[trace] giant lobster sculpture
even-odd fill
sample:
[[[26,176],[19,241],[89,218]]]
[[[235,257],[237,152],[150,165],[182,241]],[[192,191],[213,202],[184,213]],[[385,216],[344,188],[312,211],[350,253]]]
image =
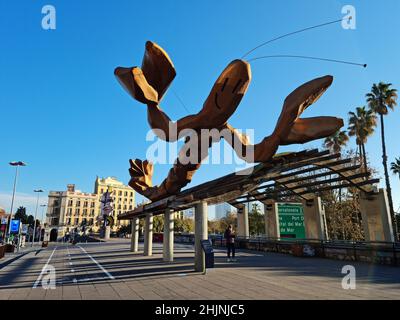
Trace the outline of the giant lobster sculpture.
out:
[[[287,96],[284,102],[280,116],[272,134],[266,137],[259,144],[251,145],[246,137],[229,125],[228,120],[236,110],[246,92],[251,80],[251,68],[248,62],[238,59],[230,62],[217,79],[201,110],[197,114],[189,115],[173,123],[160,106],[160,101],[176,75],[175,68],[168,54],[159,46],[155,43],[148,41],[145,46],[145,52],[141,67],[117,67],[114,73],[121,84],[133,98],[147,106],[148,121],[150,126],[159,138],[169,142],[177,141],[182,135],[186,137],[185,144],[178,157],[165,180],[158,186],[152,186],[153,164],[147,160],[130,160],[130,173],[131,179],[129,184],[134,190],[153,201],[158,200],[177,193],[191,181],[192,177],[208,154],[208,147],[223,137],[231,144],[238,156],[248,162],[263,163],[270,161],[280,145],[285,145],[303,143],[330,136],[343,126],[343,119],[325,116],[308,118],[300,118],[301,114],[323,94],[331,84],[333,80],[333,76],[324,76],[310,81],[300,86]],[[201,131],[205,129],[214,129],[225,133],[216,139],[202,138]],[[190,156],[190,152],[196,155],[192,161],[182,161],[182,156]],[[200,140],[190,140],[190,132],[195,132],[199,134]],[[207,146],[206,150],[200,149],[204,142]]]

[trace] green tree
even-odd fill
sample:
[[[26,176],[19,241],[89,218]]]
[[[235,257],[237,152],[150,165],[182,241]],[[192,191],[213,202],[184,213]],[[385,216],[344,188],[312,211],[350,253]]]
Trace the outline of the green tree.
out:
[[[337,153],[341,152],[342,148],[346,145],[349,139],[348,135],[347,135],[346,131],[342,131],[338,130],[337,132],[330,136],[324,139],[324,147],[328,149],[333,153]],[[341,197],[342,193],[340,187],[339,192],[339,199],[341,202]]]
[[[193,219],[185,218],[181,219],[176,219],[174,225],[174,231],[182,233],[182,232],[187,233],[193,232],[194,230],[194,223]]]
[[[208,223],[208,232],[211,233],[221,233],[221,227],[220,220],[209,220]]]
[[[327,229],[330,239],[350,240],[359,241],[364,240],[364,234],[361,222],[362,220],[360,206],[359,190],[357,188],[350,186],[331,190],[327,190],[319,192],[323,205],[325,208],[325,214],[327,225]],[[360,160],[357,156],[357,152],[353,149],[348,149],[343,152],[345,158],[351,159],[350,166],[356,165],[360,163]],[[331,182],[326,182],[321,184],[320,190],[332,186]],[[377,173],[377,170],[371,165],[369,169],[373,177]],[[355,169],[354,173],[360,173],[364,168]],[[324,169],[315,171],[316,174],[324,172]],[[318,180],[314,178],[312,178],[306,181],[311,182]]]
[[[221,219],[220,220],[220,228],[221,232],[225,232],[229,225],[232,225],[234,230],[238,229],[237,228],[237,217],[236,213],[230,212],[226,214],[226,216]]]
[[[28,223],[30,227],[33,227],[34,225],[34,217],[31,215],[29,215],[27,219],[27,225]]]
[[[391,170],[393,174],[397,174],[399,177],[400,179],[400,158],[395,158],[395,161],[391,163]]]
[[[252,203],[252,208],[250,212],[249,213],[249,231],[250,235],[259,235],[264,233],[265,231],[265,227],[264,216],[261,212],[260,207],[258,203]]]
[[[381,133],[382,155],[382,162],[384,169],[385,178],[390,212],[392,220],[392,223],[395,229],[396,240],[397,239],[398,233],[397,227],[396,216],[394,212],[393,204],[390,181],[387,162],[387,156],[385,138],[384,116],[388,115],[389,109],[393,111],[397,103],[397,89],[391,88],[392,84],[390,83],[379,82],[378,84],[373,84],[370,92],[366,94],[366,96],[369,108],[380,117]]]
[[[15,219],[17,219],[21,220],[22,223],[25,224],[27,223],[28,217],[26,213],[26,208],[22,206],[20,206],[17,210],[15,214]]]
[[[350,189],[344,189],[344,199],[339,201],[339,197],[333,190],[325,191],[320,195],[325,209],[325,215],[326,215],[329,238],[333,239],[361,241],[365,239],[359,217],[360,215],[359,200],[356,195],[358,192],[354,192]]]
[[[163,232],[164,226],[164,215],[158,215],[153,217],[153,230],[155,233],[159,233]]]
[[[347,144],[347,141],[349,141],[349,138],[346,132],[347,131],[341,131],[339,130],[329,137],[326,137],[324,141],[324,147],[328,149],[332,152],[337,153],[341,151],[343,147]]]
[[[145,220],[144,218],[139,218],[139,233],[141,236],[144,232]]]
[[[365,172],[369,171],[368,170],[366,153],[365,149],[365,145],[368,139],[368,137],[372,135],[376,126],[376,117],[375,113],[371,110],[366,110],[365,106],[361,107],[357,107],[355,112],[349,112],[349,121],[348,132],[349,136],[356,136],[356,143],[359,148],[359,153],[364,165]]]

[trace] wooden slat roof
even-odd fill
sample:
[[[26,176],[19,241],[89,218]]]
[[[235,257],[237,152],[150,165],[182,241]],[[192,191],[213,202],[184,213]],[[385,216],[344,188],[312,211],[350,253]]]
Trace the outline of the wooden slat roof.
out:
[[[273,199],[278,200],[283,197],[292,196],[307,200],[312,198],[317,193],[328,190],[339,188],[354,187],[368,193],[373,191],[373,184],[378,183],[379,179],[369,179],[370,173],[360,172],[361,164],[354,164],[354,159],[348,158],[341,158],[341,153],[331,154],[327,150],[321,151],[317,149],[307,150],[277,155],[269,162],[256,165],[249,169],[227,175],[187,189],[166,198],[140,206],[131,211],[119,215],[118,219],[125,220],[144,215],[149,211],[155,215],[163,213],[165,209],[169,208],[176,211],[190,208],[202,201],[212,204],[227,202],[236,207],[240,207],[248,202],[259,201],[266,203]]]

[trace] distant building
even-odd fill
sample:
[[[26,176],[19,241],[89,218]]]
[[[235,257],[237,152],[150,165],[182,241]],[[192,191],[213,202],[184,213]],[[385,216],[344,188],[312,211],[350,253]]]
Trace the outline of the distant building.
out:
[[[190,209],[186,209],[182,211],[183,217],[186,218],[190,219],[194,219],[194,209],[192,208],[188,208]]]
[[[98,214],[99,214],[100,203],[97,194],[85,193],[75,189],[75,185],[70,183],[67,187],[67,191],[50,191],[48,197],[46,221],[50,228],[58,228],[58,235],[61,236],[75,228],[84,224],[88,227],[95,227]]]
[[[227,216],[227,214],[232,212],[236,212],[236,209],[232,206],[227,203],[220,203],[222,204],[213,205],[209,205],[208,208],[208,215],[210,220],[218,220]],[[194,219],[195,213],[195,212],[194,208],[191,208],[183,210],[183,215],[185,218]]]
[[[114,210],[112,214],[114,224],[111,231],[117,231],[120,226],[129,224],[129,221],[121,221],[117,220],[117,216],[122,213],[133,209],[135,204],[135,193],[130,187],[125,185],[112,176],[107,178],[96,178],[95,184],[94,193],[86,193],[75,189],[75,184],[69,184],[66,191],[50,191],[48,197],[48,203],[47,208],[46,221],[50,228],[54,229],[58,229],[58,236],[62,236],[66,233],[71,231],[77,227],[85,226],[92,229],[96,233],[102,225],[101,216],[101,202],[100,204],[101,195],[107,191],[111,192],[114,202]]]
[[[7,222],[9,218],[9,214],[6,214],[5,210],[4,209],[0,207],[0,242],[5,236],[7,224],[3,224],[2,221],[4,218]]]
[[[232,206],[225,202],[223,203],[222,203],[215,205],[215,219],[218,220],[223,218],[227,216],[227,214],[232,212],[236,212],[236,209]]]
[[[0,207],[0,218],[5,217],[6,217],[6,213],[4,209]]]

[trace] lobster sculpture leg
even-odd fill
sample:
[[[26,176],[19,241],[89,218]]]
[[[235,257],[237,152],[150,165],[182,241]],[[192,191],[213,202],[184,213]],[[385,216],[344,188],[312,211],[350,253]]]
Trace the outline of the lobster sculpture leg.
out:
[[[238,156],[248,162],[266,162],[270,161],[280,145],[303,143],[329,136],[336,132],[343,124],[343,120],[335,117],[325,117],[299,118],[305,109],[317,101],[332,83],[334,77],[326,76],[314,79],[302,85],[289,94],[285,100],[279,118],[272,134],[264,138],[260,143],[253,145],[249,143],[247,137],[228,124],[228,120],[236,110],[247,90],[251,80],[251,71],[250,64],[243,60],[235,60],[228,64],[216,81],[202,108],[197,114],[189,115],[173,123],[160,106],[160,101],[176,75],[175,69],[171,60],[166,52],[155,43],[148,41],[145,47],[145,52],[141,68],[137,67],[125,68],[120,67],[116,68],[114,73],[121,84],[134,99],[147,105],[148,121],[150,126],[158,137],[169,142],[175,141],[189,132],[196,133],[199,139],[193,139],[188,135],[178,158],[165,179],[159,186],[152,186],[153,164],[146,160],[142,161],[138,159],[130,160],[130,171],[131,179],[129,184],[134,190],[153,201],[178,193],[185,186],[191,181],[192,177],[208,154],[208,148],[214,142],[219,141],[222,135],[214,139],[205,138],[200,134],[203,129],[225,132],[224,138],[231,144]],[[191,161],[182,161],[189,157]]]

